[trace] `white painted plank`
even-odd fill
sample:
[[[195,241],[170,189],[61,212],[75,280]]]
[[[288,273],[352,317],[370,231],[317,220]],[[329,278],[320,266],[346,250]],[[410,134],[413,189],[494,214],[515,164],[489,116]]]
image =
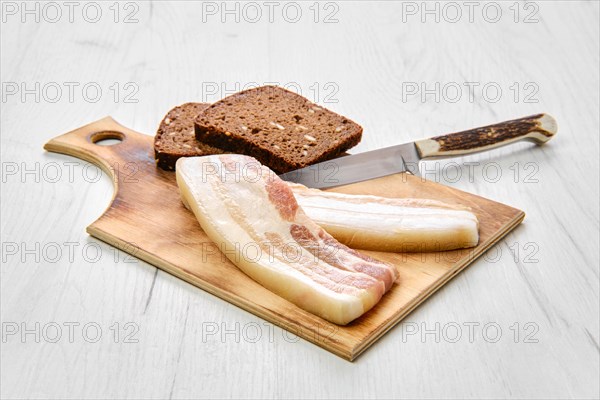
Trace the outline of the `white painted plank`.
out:
[[[533,10],[518,2],[520,23],[513,22],[512,2],[502,3],[503,16],[498,23],[487,22],[480,13],[486,3],[478,3],[472,24],[462,4],[463,17],[456,23],[430,15],[406,15],[413,5],[420,11],[421,2],[340,2],[320,5],[319,23],[313,23],[312,2],[299,3],[304,16],[295,24],[284,21],[279,4],[271,24],[262,3],[263,19],[257,23],[225,21],[218,14],[203,21],[202,2],[158,3],[133,2],[139,23],[114,23],[110,2],[99,3],[104,15],[98,23],[87,23],[78,12],[72,24],[65,20],[54,23],[5,14],[1,29],[1,79],[5,98],[1,102],[2,210],[1,318],[3,323],[1,396],[5,398],[135,398],[308,397],[312,398],[439,397],[598,398],[598,301],[598,234],[599,10],[597,2],[536,2],[538,23],[522,23],[524,16]],[[110,201],[113,186],[105,175],[96,180],[96,169],[69,157],[44,153],[41,147],[49,138],[107,115],[136,130],[152,134],[167,109],[185,101],[213,100],[247,84],[271,82],[300,88],[303,94],[360,122],[366,130],[357,152],[541,112],[552,113],[559,122],[559,135],[543,149],[524,144],[462,159],[426,163],[430,178],[526,210],[526,221],[493,250],[446,286],[351,365],[333,355],[142,262],[129,259],[85,234],[85,227],[100,215]],[[50,91],[37,102],[33,97],[8,96],[4,90],[12,82],[30,87],[56,82],[63,88],[62,98],[53,104]],[[461,99],[452,103],[453,91],[438,99],[405,93],[412,85],[432,87],[462,87]],[[22,324],[31,330],[37,322],[45,336],[36,343],[34,335],[8,335],[6,330]],[[91,82],[103,89],[97,103],[84,100],[80,87]],[[101,327],[103,333],[96,344],[82,337],[82,326],[88,322]],[[481,89],[485,84],[503,89],[497,103],[483,97]],[[38,244],[49,252],[37,262],[34,254],[20,254]],[[62,327],[62,338],[51,344],[53,322]],[[64,82],[79,82],[71,103]],[[321,22],[337,6],[337,24]],[[479,83],[470,102],[465,82]],[[71,344],[65,323],[78,323]],[[493,344],[495,323],[502,329],[502,337]],[[535,343],[525,343],[525,335],[536,329]],[[117,82],[120,91],[116,103],[110,87]],[[477,163],[471,180],[465,162]],[[126,343],[124,334],[139,329],[131,338],[138,343]],[[57,247],[64,253],[54,263],[52,249]],[[65,242],[77,245],[71,260]],[[94,249],[101,249],[100,259],[93,263]],[[21,178],[22,169],[40,169]],[[120,20],[129,10],[120,3]],[[462,338],[452,343],[458,325]],[[62,175],[53,183],[57,164]],[[515,81],[519,86],[519,100],[515,101]],[[69,162],[73,162],[73,179],[69,179]],[[119,338],[114,337],[115,322],[119,324]],[[126,93],[138,102],[124,102]],[[441,339],[423,330],[437,330]],[[503,176],[495,181],[496,166]],[[470,341],[469,324],[475,327]]]

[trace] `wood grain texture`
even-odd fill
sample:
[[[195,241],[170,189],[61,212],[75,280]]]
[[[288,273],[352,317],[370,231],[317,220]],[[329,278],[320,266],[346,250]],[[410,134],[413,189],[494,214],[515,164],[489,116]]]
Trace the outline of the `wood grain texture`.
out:
[[[303,310],[266,289],[243,273],[224,256],[200,228],[196,219],[181,203],[174,173],[157,168],[153,156],[153,137],[137,133],[116,123],[112,118],[108,117],[52,139],[44,146],[46,150],[74,156],[97,164],[113,177],[115,184],[115,194],[111,204],[102,216],[87,228],[88,233],[120,249],[131,249],[131,254],[256,315],[278,326],[293,330],[300,336],[342,357],[352,361],[429,296],[462,270],[520,223],[524,217],[524,212],[502,204],[405,174],[400,174],[330,189],[345,193],[433,199],[471,208],[480,221],[480,243],[475,248],[435,253],[409,254],[362,251],[376,258],[392,263],[400,272],[399,281],[372,310],[345,326],[338,326]],[[95,143],[106,138],[121,139],[120,143],[110,146],[102,146]],[[132,173],[123,174],[124,167]]]
[[[600,4],[591,1],[549,2],[499,2],[503,17],[495,24],[482,19],[483,2],[475,6],[472,23],[466,6],[455,24],[429,14],[424,23],[419,12],[403,21],[403,2],[338,2],[337,23],[322,23],[329,10],[320,9],[320,22],[315,24],[309,2],[302,2],[303,19],[295,24],[282,20],[280,5],[271,24],[265,7],[259,23],[223,21],[218,13],[202,23],[202,2],[188,1],[179,3],[138,1],[137,23],[115,23],[110,2],[97,2],[104,10],[99,23],[86,23],[76,6],[75,22],[69,23],[66,6],[57,24],[10,14],[0,26],[0,81],[21,84],[78,82],[72,103],[66,86],[58,102],[15,94],[0,103],[0,155],[3,167],[18,167],[16,175],[3,174],[0,189],[2,243],[23,243],[29,248],[68,241],[79,245],[71,259],[65,246],[59,260],[4,254],[0,271],[0,319],[33,328],[36,323],[97,322],[104,330],[98,343],[83,341],[80,328],[70,343],[65,327],[58,343],[15,335],[0,343],[0,397],[7,399],[296,398],[596,398],[600,397],[599,314],[599,139]],[[250,82],[296,83],[307,97],[363,125],[363,139],[352,154],[547,111],[558,120],[561,132],[544,147],[521,143],[459,159],[426,160],[420,166],[426,179],[518,207],[528,214],[523,223],[420,306],[352,364],[134,257],[133,261],[84,231],[109,205],[114,192],[112,180],[89,163],[41,149],[53,137],[108,115],[139,132],[155,133],[162,117],[174,106],[189,101],[213,101]],[[116,322],[137,324],[136,343],[114,342],[110,328]],[[463,89],[458,101],[421,92],[454,82]],[[104,91],[98,102],[84,101],[80,90],[87,82],[97,82]],[[502,329],[502,338],[495,344],[482,336],[483,325],[496,322]],[[486,101],[480,89],[489,82],[503,88],[498,102]],[[459,341],[451,341],[435,332],[457,323],[463,330]],[[124,102],[123,85],[129,81],[138,85],[135,102]],[[258,325],[263,329],[259,341],[233,333]],[[41,171],[59,165],[61,179],[45,179]],[[405,84],[419,86],[418,94],[406,97]],[[109,86],[117,82],[121,90],[116,102]],[[533,12],[538,22],[524,23],[524,18]],[[468,337],[468,323],[475,324],[473,340]],[[95,245],[103,251],[99,260],[93,259]],[[216,335],[203,336],[207,328],[217,327]],[[535,327],[534,343],[523,342]],[[89,245],[91,257],[85,258],[81,247]],[[471,92],[463,83],[479,83]],[[519,22],[514,23],[514,9],[519,9]],[[516,322],[521,333],[515,342]],[[493,18],[494,4],[487,8]]]

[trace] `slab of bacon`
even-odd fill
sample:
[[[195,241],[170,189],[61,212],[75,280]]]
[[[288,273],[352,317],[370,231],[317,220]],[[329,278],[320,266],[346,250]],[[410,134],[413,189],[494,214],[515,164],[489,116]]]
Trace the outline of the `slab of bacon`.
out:
[[[290,187],[269,169],[250,157],[230,154],[188,158],[177,160],[176,171],[177,181],[184,204],[194,213],[204,231],[220,248],[223,253],[240,269],[263,286],[307,311],[334,323],[344,325],[359,317],[375,305],[392,286],[397,277],[397,272],[394,266],[359,253],[340,243],[309,218],[298,204]]]
[[[311,189],[299,184],[289,183],[299,204],[309,217],[342,243],[353,248],[382,251],[399,252],[417,252],[442,251],[476,246],[479,240],[478,229],[478,220],[475,214],[465,207],[455,206],[434,200],[403,198],[386,198],[368,195],[351,195]]]

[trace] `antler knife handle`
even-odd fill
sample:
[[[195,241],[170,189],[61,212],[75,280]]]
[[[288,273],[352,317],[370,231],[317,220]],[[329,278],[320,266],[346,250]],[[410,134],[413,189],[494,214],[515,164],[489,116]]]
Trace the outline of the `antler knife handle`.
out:
[[[554,118],[547,114],[537,114],[531,116],[455,133],[433,137],[429,139],[420,140],[415,142],[417,148],[422,158],[437,157],[448,157],[475,153],[492,149],[524,140],[531,141],[539,145],[543,144],[552,138],[557,133],[557,124]]]

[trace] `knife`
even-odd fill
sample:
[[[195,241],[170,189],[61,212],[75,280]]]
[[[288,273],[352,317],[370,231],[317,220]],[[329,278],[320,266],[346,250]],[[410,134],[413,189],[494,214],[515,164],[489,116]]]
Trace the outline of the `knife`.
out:
[[[279,175],[281,179],[302,184],[314,188],[328,188],[362,181],[406,171],[420,177],[419,160],[460,156],[486,151],[523,140],[530,141],[538,145],[543,145],[557,133],[557,124],[554,118],[547,114],[542,113],[469,130],[434,137],[413,142],[333,159]]]

